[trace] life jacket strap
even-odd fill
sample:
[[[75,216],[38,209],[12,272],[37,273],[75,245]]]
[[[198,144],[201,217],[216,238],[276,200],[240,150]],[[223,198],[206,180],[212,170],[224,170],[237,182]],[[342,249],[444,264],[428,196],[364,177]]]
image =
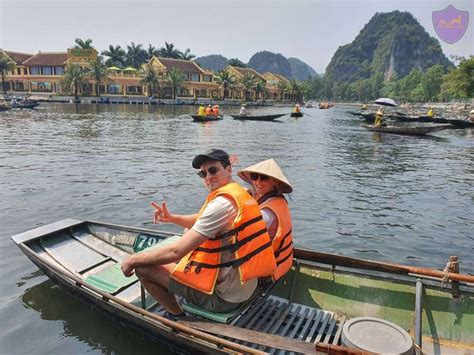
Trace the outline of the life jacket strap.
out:
[[[219,247],[213,248],[211,248],[199,247],[194,250],[208,253],[219,253],[223,251],[232,251],[234,252],[247,243],[268,231],[265,227],[255,233],[235,243]]]
[[[275,257],[277,258],[280,254],[282,252],[288,248],[292,243],[291,243],[287,246],[283,248],[283,246],[287,237],[292,233],[292,229],[290,229],[285,235],[282,239],[281,243],[280,244],[275,253]]]
[[[238,227],[231,230],[215,237],[213,240],[219,240],[227,238],[230,236],[234,235],[243,230],[249,226],[263,219],[263,218],[260,214],[260,216],[254,218],[244,223]]]

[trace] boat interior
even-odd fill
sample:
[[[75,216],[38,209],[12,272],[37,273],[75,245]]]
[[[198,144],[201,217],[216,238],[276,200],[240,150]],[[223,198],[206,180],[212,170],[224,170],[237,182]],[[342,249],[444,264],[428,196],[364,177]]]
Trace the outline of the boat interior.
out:
[[[472,287],[463,291],[471,302],[454,302],[454,313],[446,314],[441,310],[453,300],[450,290],[440,290],[435,281],[424,280],[421,288],[409,278],[380,276],[377,272],[369,273],[328,265],[321,265],[303,260],[296,260],[293,270],[276,284],[262,283],[260,290],[247,304],[234,312],[222,314],[209,312],[183,303],[187,316],[178,322],[261,351],[272,353],[300,353],[315,348],[315,344],[341,345],[344,324],[352,317],[368,314],[392,321],[408,331],[423,347],[424,353],[455,353],[461,349],[467,353],[474,350],[472,334],[465,334],[466,328],[450,328],[449,332],[467,345],[451,347],[453,342],[443,342],[444,330],[435,322],[442,321],[457,324],[464,316],[466,322],[474,319]],[[170,233],[142,230],[91,222],[82,222],[68,228],[52,231],[39,238],[27,239],[24,244],[31,252],[67,275],[72,275],[90,285],[92,290],[97,289],[130,304],[160,315],[164,309],[145,291],[136,277],[125,278],[120,269],[120,262],[131,253],[157,248],[175,241],[179,237]],[[416,320],[423,310],[424,323],[416,329]],[[424,301],[423,305],[415,306],[421,296]],[[433,333],[433,327],[437,328],[435,337],[428,335]],[[288,340],[283,343],[281,336]]]

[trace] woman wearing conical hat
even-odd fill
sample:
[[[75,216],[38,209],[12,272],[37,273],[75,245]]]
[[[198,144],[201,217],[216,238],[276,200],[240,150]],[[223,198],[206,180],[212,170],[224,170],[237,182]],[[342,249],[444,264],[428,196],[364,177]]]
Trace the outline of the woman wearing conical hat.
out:
[[[241,170],[238,173],[239,177],[250,184],[254,188],[253,195],[259,204],[261,212],[271,238],[277,264],[277,268],[272,276],[275,281],[282,277],[284,274],[290,270],[293,263],[293,251],[291,215],[288,207],[288,203],[283,194],[292,192],[293,188],[274,159],[268,159]]]

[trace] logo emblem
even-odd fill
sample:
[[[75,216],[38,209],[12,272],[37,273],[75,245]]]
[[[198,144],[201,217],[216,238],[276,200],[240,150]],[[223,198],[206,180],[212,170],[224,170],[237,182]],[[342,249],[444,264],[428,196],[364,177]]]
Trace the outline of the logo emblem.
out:
[[[439,11],[433,11],[432,16],[433,25],[436,32],[440,39],[447,43],[452,44],[458,41],[463,36],[467,29],[469,20],[469,11],[462,11],[458,10],[451,5],[450,5],[443,10]]]

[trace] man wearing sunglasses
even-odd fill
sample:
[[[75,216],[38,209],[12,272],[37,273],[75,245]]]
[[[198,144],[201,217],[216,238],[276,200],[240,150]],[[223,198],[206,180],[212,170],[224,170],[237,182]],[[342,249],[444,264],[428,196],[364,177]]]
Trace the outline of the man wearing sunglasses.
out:
[[[173,318],[184,315],[181,307],[176,300],[175,295],[183,297],[189,302],[201,308],[215,312],[228,312],[237,308],[251,297],[257,288],[258,278],[271,275],[276,268],[276,263],[271,241],[257,203],[241,186],[233,181],[229,156],[224,150],[214,149],[193,158],[192,167],[200,170],[196,173],[203,181],[210,194],[197,215],[180,215],[170,213],[165,203],[161,206],[153,203],[155,210],[154,221],[174,223],[188,229],[179,241],[164,247],[130,256],[122,264],[123,275],[130,276],[135,272],[146,289],[169,312],[164,315]]]

